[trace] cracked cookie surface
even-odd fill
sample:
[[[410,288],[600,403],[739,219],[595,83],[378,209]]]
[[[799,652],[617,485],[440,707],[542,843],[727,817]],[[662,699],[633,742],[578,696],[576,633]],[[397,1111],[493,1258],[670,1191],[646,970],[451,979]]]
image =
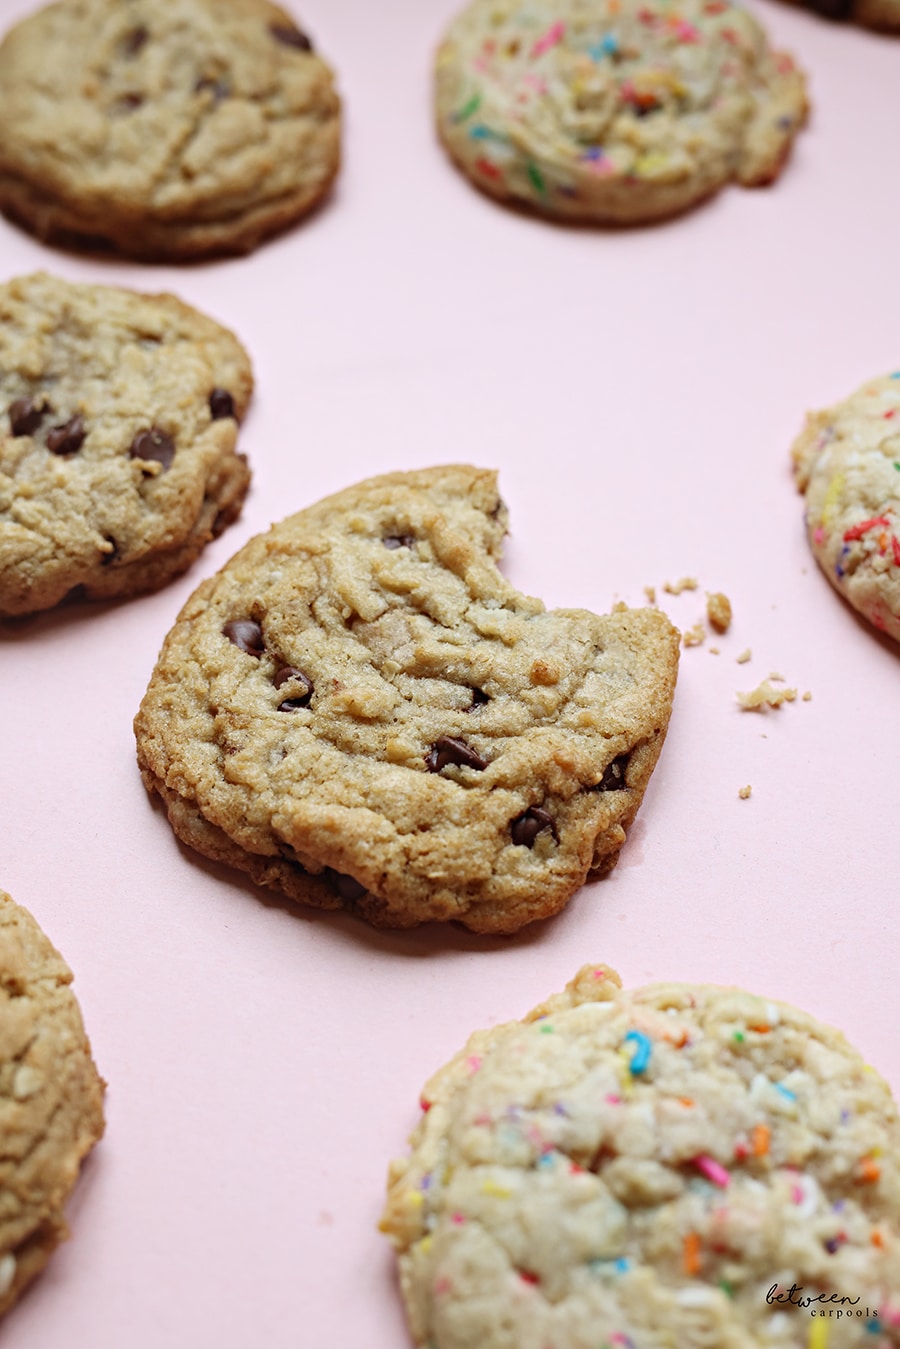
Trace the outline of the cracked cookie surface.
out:
[[[249,543],[189,600],[168,636],[135,724],[144,784],[162,797],[178,837],[207,856],[248,871],[256,882],[318,907],[347,907],[377,926],[409,926],[432,919],[457,919],[478,932],[509,932],[560,910],[592,869],[613,866],[662,747],[671,709],[678,659],[678,633],[658,610],[625,610],[601,617],[583,610],[546,611],[540,601],[515,592],[496,567],[507,518],[492,471],[454,466],[372,478],[302,511]]]
[[[608,966],[585,966],[568,986],[520,1021],[481,1031],[426,1084],[409,1157],[392,1164],[383,1227],[398,1252],[401,1286],[415,1343],[433,1349],[614,1349],[802,1349],[900,1346],[900,1119],[888,1086],[838,1032],[797,1009],[732,988],[670,983],[626,991]],[[820,1329],[809,1308],[831,1316]]]
[[[451,156],[476,185],[497,198],[523,203],[545,214],[575,220],[628,224],[663,218],[685,209],[733,180],[751,187],[777,178],[807,112],[804,80],[788,55],[772,50],[760,25],[750,13],[726,0],[550,0],[474,0],[451,25],[437,55],[436,108],[439,134]]]
[[[70,988],[72,973],[28,912],[0,890],[0,1316],[9,1310],[29,1281],[43,1268],[56,1246],[69,1235],[63,1207],[77,1181],[81,1162],[103,1133],[102,1084],[92,1060],[78,1005]]]
[[[251,478],[245,458],[236,452],[237,426],[246,409],[254,383],[248,357],[232,333],[170,295],[150,296],[108,287],[72,284],[41,273],[0,285],[0,616],[16,616],[52,607],[75,589],[92,598],[124,596],[157,588],[189,566],[207,542],[238,516]]]
[[[330,70],[314,52],[311,41],[285,10],[261,0],[61,0],[19,23],[0,45],[0,207],[47,241],[76,246],[105,246],[144,260],[181,260],[251,249],[313,208],[327,191],[339,167],[340,109]]]
[[[900,371],[890,376],[870,381],[843,402],[810,416],[792,451],[796,481],[806,497],[806,528],[811,551],[834,588],[879,630],[900,641],[900,391]]]

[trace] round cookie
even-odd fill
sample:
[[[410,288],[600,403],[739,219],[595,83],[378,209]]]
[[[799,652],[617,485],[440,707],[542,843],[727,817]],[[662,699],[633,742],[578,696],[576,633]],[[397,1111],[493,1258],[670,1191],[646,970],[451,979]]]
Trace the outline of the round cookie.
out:
[[[48,242],[79,247],[110,247],[135,259],[176,261],[248,251],[313,208],[329,189],[340,162],[340,107],[330,71],[285,10],[260,0],[61,0],[22,21],[8,33],[0,49],[0,208]]]
[[[808,1349],[887,1349],[900,1344],[900,1119],[888,1087],[839,1033],[799,1010],[735,989],[672,983],[625,992],[617,975],[605,966],[585,966],[564,991],[518,1021],[480,1032],[425,1087],[409,1156],[391,1166],[388,1203],[381,1224],[398,1253],[401,1284],[414,1341],[431,1349]]]
[[[436,106],[439,135],[454,160],[479,187],[500,200],[524,203],[554,218],[631,225],[670,216],[705,198],[733,179],[747,186],[769,183],[778,176],[807,112],[804,79],[788,56],[772,50],[760,25],[749,12],[724,0],[553,0],[473,0],[451,26],[437,54]]]
[[[404,927],[434,919],[458,920],[477,932],[510,932],[561,909],[591,870],[613,866],[662,747],[671,709],[678,659],[678,633],[658,610],[621,610],[602,617],[580,610],[545,611],[541,602],[515,592],[496,567],[507,518],[492,471],[453,466],[371,478],[296,514],[249,543],[189,600],[167,639],[135,723],[140,767],[148,790],[161,796],[178,837],[207,856],[249,872],[257,883],[322,908],[346,906],[375,925]]]
[[[822,17],[834,21],[852,21],[873,29],[888,32],[900,32],[900,0],[796,0],[802,7],[814,11]]]
[[[0,618],[51,608],[73,590],[90,597],[119,597],[155,589],[188,567],[205,545],[239,514],[250,479],[246,459],[235,451],[238,423],[245,411],[254,385],[248,357],[232,333],[170,295],[150,296],[108,287],[72,284],[40,273],[0,286]]]
[[[806,497],[806,526],[810,546],[822,570],[837,590],[879,630],[900,641],[900,371],[869,382],[843,402],[809,417],[792,450],[796,481]]]
[[[72,973],[28,912],[0,890],[0,1315],[8,1311],[26,1286],[45,1265],[55,1247],[69,1235],[63,1208],[78,1179],[80,1163],[104,1132],[102,1101],[104,1086],[93,1063],[79,1008],[71,989]]]

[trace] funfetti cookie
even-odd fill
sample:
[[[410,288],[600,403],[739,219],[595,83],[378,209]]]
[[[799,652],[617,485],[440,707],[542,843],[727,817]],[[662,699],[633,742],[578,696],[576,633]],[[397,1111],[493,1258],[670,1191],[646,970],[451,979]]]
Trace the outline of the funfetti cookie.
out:
[[[749,11],[723,0],[483,0],[473,0],[449,28],[437,55],[436,104],[438,133],[451,156],[476,185],[500,200],[523,203],[551,217],[604,223],[637,224],[679,213],[733,180],[747,186],[769,183],[778,176],[807,112],[804,80],[789,56],[771,49],[761,25]]]
[[[330,70],[315,52],[312,41],[286,10],[259,0],[62,0],[25,19],[8,33],[0,49],[0,208],[49,242],[80,247],[110,247],[135,259],[176,261],[249,250],[314,207],[327,192],[340,164],[340,107]]]
[[[806,526],[810,546],[822,570],[839,593],[881,631],[900,641],[900,372],[870,381],[840,404],[810,416],[792,451],[796,480],[806,499]]]
[[[603,616],[580,610],[546,611],[540,601],[515,592],[496,567],[507,518],[493,472],[463,465],[374,477],[296,514],[248,544],[189,600],[165,643],[135,724],[139,762],[147,788],[162,798],[178,837],[207,856],[247,871],[257,883],[321,908],[346,907],[376,925],[406,927],[434,919],[458,920],[475,931],[507,933],[560,910],[592,870],[612,867],[659,755],[670,715],[678,657],[678,633],[660,611],[625,609]]]
[[[900,1118],[888,1087],[838,1032],[796,1009],[737,989],[670,983],[625,991],[613,970],[586,965],[565,989],[519,1021],[480,1032],[425,1085],[410,1155],[392,1165],[383,1226],[398,1254],[401,1285],[414,1342],[430,1349],[793,1349],[889,1349],[900,1344]]]
[[[0,286],[0,618],[47,609],[74,591],[88,597],[120,597],[156,588],[187,568],[209,540],[238,516],[251,477],[245,459],[236,449],[238,423],[245,411],[254,385],[248,356],[232,333],[170,295],[150,296],[108,287],[72,284],[41,273]]]
[[[30,915],[0,890],[0,1315],[8,1311],[28,1283],[39,1273],[60,1241],[69,1236],[63,1208],[77,1181],[81,1162],[103,1133],[103,1084],[95,1069],[77,1001],[70,988],[73,974]]]

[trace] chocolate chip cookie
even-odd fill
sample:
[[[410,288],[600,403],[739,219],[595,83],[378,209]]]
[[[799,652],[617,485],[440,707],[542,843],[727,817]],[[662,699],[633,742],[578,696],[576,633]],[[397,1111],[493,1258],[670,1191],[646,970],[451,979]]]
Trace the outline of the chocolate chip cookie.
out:
[[[736,989],[669,983],[624,992],[617,974],[603,966],[585,966],[568,986],[520,1021],[481,1031],[425,1086],[410,1156],[393,1164],[383,1227],[398,1253],[402,1288],[415,1344],[436,1349],[589,1349],[855,1349],[900,1346],[900,1117],[887,1085],[838,1032],[801,1011]]]
[[[852,21],[868,27],[886,32],[900,32],[900,0],[796,0],[802,7],[813,11],[822,17],[834,21]]]
[[[94,598],[125,596],[157,588],[188,567],[207,542],[238,516],[251,477],[245,459],[235,451],[238,425],[252,393],[252,373],[246,353],[232,333],[170,295],[151,296],[102,286],[76,285],[40,273],[0,286],[0,618],[51,608],[72,591]]]
[[[450,27],[437,55],[436,104],[438,132],[450,155],[475,184],[496,198],[525,204],[546,215],[572,220],[633,224],[674,215],[734,180],[748,187],[768,183],[778,176],[807,113],[804,79],[788,55],[773,50],[754,15],[727,0],[509,0],[473,0]]]
[[[338,169],[340,153],[339,101],[330,70],[314,51],[312,41],[285,10],[261,0],[62,0],[23,21],[8,33],[0,49],[0,208],[46,241],[79,247],[110,247],[135,259],[179,261],[217,254],[246,252],[310,210],[326,193]]]
[[[900,371],[869,382],[840,404],[810,416],[792,451],[796,481],[806,497],[806,526],[809,543],[819,565],[835,589],[881,631],[900,641]]]
[[[515,592],[496,567],[507,520],[492,471],[455,466],[371,478],[295,515],[249,543],[189,600],[166,642],[135,723],[139,762],[147,789],[163,798],[177,836],[208,857],[248,871],[256,882],[323,909],[346,906],[375,925],[403,927],[434,919],[456,919],[477,932],[510,932],[561,909],[591,871],[613,866],[662,747],[671,709],[678,658],[678,633],[658,610],[621,610],[602,617],[579,609],[547,612],[541,602]]]
[[[71,989],[72,973],[29,913],[0,890],[0,1316],[9,1310],[25,1287],[45,1265],[55,1247],[69,1235],[63,1208],[78,1178],[80,1164],[103,1133],[102,1082],[93,1063],[79,1008]]]

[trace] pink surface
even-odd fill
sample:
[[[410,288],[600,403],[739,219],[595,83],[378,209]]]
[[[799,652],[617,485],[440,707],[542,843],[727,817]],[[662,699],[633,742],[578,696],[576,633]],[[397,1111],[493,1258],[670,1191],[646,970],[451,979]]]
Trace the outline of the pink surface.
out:
[[[314,219],[247,259],[181,270],[117,265],[52,252],[0,221],[2,278],[43,267],[68,277],[172,290],[233,326],[253,353],[259,389],[242,437],[256,474],[244,515],[181,581],[155,596],[119,605],[74,608],[0,629],[2,886],[33,911],[70,962],[98,1063],[108,1082],[108,1130],[69,1208],[75,1236],[0,1331],[3,1349],[237,1349],[245,1346],[403,1349],[407,1342],[387,1244],[375,1231],[389,1157],[403,1150],[423,1080],[476,1028],[520,1015],[591,959],[611,962],[630,984],[668,978],[741,983],[836,1022],[900,1090],[896,836],[900,650],[865,627],[832,591],[807,552],[787,451],[807,409],[831,402],[900,360],[896,299],[900,42],[830,26],[791,8],[758,5],[770,29],[809,71],[816,113],[781,183],[766,191],[727,190],[697,213],[653,230],[613,233],[559,229],[490,204],[453,171],[434,142],[429,111],[429,55],[457,0],[307,0],[301,18],[339,71],[347,108],[346,165],[333,199]],[[606,609],[619,597],[642,604],[644,586],[691,575],[732,597],[735,626],[716,646],[685,650],[669,741],[617,871],[579,894],[562,917],[509,940],[482,940],[455,929],[380,935],[347,918],[297,911],[182,850],[142,790],[130,726],[162,638],[193,587],[270,521],[373,472],[462,460],[498,467],[513,526],[504,569],[518,587],[556,605]],[[759,716],[739,712],[734,696],[776,670],[814,698]],[[704,592],[660,597],[675,621],[688,628],[702,616]],[[29,6],[0,0],[3,26]]]

